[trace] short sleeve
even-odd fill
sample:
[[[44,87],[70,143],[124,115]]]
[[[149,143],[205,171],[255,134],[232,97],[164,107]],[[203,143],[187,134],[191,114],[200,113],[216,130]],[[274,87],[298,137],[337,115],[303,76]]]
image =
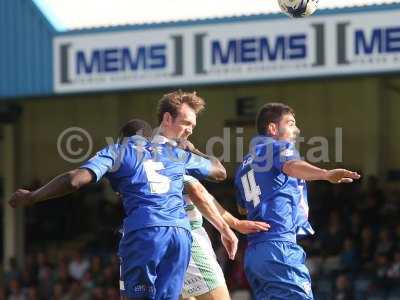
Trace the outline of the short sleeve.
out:
[[[296,148],[294,143],[284,142],[275,142],[273,146],[273,161],[274,167],[280,171],[282,171],[283,167],[284,164],[289,161],[294,160],[300,160],[300,156],[298,151]]]
[[[125,147],[118,144],[114,144],[108,146],[97,152],[95,156],[90,159],[79,168],[85,168],[91,170],[96,176],[96,182],[98,182],[106,173],[111,172],[116,172],[119,168],[121,164],[124,154]]]
[[[185,165],[186,171],[187,174],[197,178],[197,179],[201,179],[209,177],[212,167],[211,161],[198,155],[194,154],[190,152],[185,152],[187,153],[187,157]]]

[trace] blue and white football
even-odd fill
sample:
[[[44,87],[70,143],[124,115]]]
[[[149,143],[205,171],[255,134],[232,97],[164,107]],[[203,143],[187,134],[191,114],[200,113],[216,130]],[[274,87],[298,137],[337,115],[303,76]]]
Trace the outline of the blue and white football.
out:
[[[284,13],[293,18],[299,18],[306,17],[311,15],[317,10],[317,6],[318,0],[278,0],[279,5],[283,13]]]

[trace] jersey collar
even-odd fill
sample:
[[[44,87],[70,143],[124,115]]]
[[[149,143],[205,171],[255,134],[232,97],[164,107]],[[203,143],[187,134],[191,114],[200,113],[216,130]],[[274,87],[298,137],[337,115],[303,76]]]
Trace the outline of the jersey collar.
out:
[[[262,144],[273,142],[275,140],[272,137],[264,135],[257,135],[252,139],[251,143],[255,146]]]
[[[177,146],[177,142],[174,140],[173,140],[161,135],[155,135],[152,140],[152,143],[157,144],[165,144],[167,143],[172,145],[173,146]]]
[[[140,135],[133,135],[135,136],[131,136],[130,139],[135,142],[148,142],[148,140],[144,137]]]

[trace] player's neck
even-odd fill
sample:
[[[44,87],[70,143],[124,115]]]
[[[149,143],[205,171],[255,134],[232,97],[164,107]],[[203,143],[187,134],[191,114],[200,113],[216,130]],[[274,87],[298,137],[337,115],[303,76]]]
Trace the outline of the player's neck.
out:
[[[175,140],[175,135],[174,135],[162,125],[161,125],[159,129],[159,132],[157,134],[165,137],[171,140]]]

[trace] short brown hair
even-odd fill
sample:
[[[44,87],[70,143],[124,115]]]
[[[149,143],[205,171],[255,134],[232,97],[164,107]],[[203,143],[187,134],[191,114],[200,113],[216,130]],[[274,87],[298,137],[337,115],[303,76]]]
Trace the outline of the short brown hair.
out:
[[[295,115],[294,110],[289,106],[282,103],[266,103],[258,112],[256,118],[256,127],[259,135],[266,135],[266,125],[273,123],[279,123],[283,115],[290,114]]]
[[[178,114],[178,110],[180,109],[181,105],[185,103],[191,107],[195,112],[197,114],[201,112],[205,107],[205,103],[203,99],[196,94],[196,92],[189,93],[178,90],[179,91],[172,92],[164,95],[160,100],[158,104],[158,121],[160,125],[161,123],[165,112],[169,112],[173,118],[176,118]]]

